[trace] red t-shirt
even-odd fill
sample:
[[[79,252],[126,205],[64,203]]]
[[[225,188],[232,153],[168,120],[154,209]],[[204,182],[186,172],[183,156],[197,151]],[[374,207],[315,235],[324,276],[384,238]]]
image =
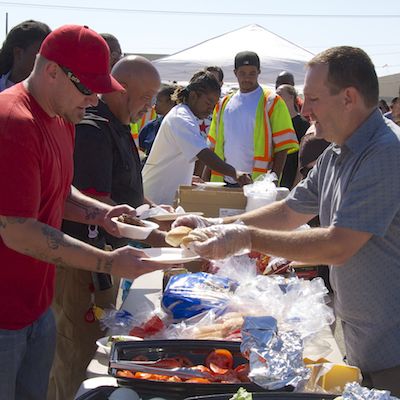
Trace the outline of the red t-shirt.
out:
[[[35,219],[58,229],[61,225],[65,200],[70,191],[73,174],[74,125],[58,117],[50,117],[20,83],[0,94],[0,215]],[[21,254],[6,247],[0,237],[0,329],[20,329],[30,324],[43,314],[51,304],[54,292],[55,276],[55,266]]]

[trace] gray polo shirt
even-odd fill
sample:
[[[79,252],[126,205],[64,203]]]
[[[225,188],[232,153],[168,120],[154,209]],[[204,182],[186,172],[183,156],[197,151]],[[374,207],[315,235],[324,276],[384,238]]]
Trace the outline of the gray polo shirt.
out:
[[[384,369],[400,365],[400,160],[400,128],[392,122],[382,117],[377,109],[352,135],[342,147],[332,144],[326,149],[309,175],[292,191],[287,199],[288,206],[299,213],[319,214],[322,227],[337,226],[374,234],[370,240],[350,259],[344,265],[331,267],[330,278],[335,294],[335,311],[343,320],[347,357],[350,364],[357,366],[366,372]]]

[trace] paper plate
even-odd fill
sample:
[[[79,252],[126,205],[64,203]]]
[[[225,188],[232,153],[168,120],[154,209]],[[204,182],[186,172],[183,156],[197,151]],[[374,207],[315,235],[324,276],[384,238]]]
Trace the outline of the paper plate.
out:
[[[97,346],[102,349],[106,351],[107,354],[109,354],[111,349],[112,343],[113,342],[109,339],[112,338],[118,339],[114,341],[140,341],[144,339],[135,336],[119,335],[114,335],[112,336],[106,336],[101,338],[96,341]]]
[[[162,214],[150,217],[159,221],[172,221],[178,218],[179,217],[187,215],[196,215],[201,216],[205,213],[201,212],[187,212],[183,213],[176,213]]]
[[[204,182],[202,183],[192,183],[195,185],[199,187],[210,188],[217,188],[222,187],[226,185],[226,182]]]
[[[117,217],[113,217],[112,219],[117,225],[120,235],[127,238],[134,239],[138,239],[142,240],[147,238],[151,232],[160,227],[156,223],[149,221],[141,220],[145,226],[141,227],[141,226],[132,225],[121,222],[117,220]]]
[[[178,264],[185,263],[201,259],[200,257],[188,251],[181,248],[147,248],[142,250],[148,257],[141,258],[142,260],[147,261],[152,261],[165,264]]]

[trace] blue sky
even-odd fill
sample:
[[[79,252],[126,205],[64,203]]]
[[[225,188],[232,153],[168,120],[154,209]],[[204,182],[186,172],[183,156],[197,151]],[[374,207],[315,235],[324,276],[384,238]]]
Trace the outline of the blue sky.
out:
[[[400,0],[377,1],[343,0],[326,1],[322,0],[273,1],[267,0],[203,0],[194,2],[186,0],[152,0],[147,2],[131,0],[117,0],[113,1],[97,0],[22,1],[6,2],[0,0],[0,40],[3,41],[5,36],[5,16],[7,11],[9,28],[26,19],[32,18],[45,22],[53,29],[67,23],[85,24],[99,32],[110,32],[119,38],[123,51],[131,53],[152,53],[171,54],[218,35],[255,23],[315,53],[332,46],[341,45],[350,45],[362,47],[371,57],[376,67],[378,75],[386,75],[400,72]]]

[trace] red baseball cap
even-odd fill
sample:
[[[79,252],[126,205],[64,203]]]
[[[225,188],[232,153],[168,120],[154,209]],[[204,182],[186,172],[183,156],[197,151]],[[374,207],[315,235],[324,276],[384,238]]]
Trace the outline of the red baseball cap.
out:
[[[42,43],[39,53],[47,59],[69,69],[81,82],[85,86],[93,92],[98,93],[106,93],[114,91],[122,91],[125,89],[109,74],[109,57],[110,53],[109,48],[105,40],[97,33],[86,26],[72,25],[64,25],[50,33]]]

